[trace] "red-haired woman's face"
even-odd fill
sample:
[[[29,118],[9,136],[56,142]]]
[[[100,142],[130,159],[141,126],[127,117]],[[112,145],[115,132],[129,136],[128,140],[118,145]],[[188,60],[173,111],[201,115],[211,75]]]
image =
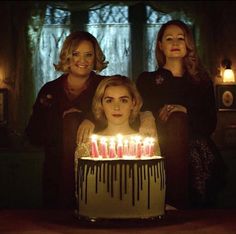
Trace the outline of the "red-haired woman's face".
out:
[[[158,42],[159,47],[163,52],[166,57],[166,61],[168,61],[170,59],[182,58],[186,56],[187,50],[184,33],[182,29],[176,25],[169,25],[166,29],[163,35],[162,39],[163,40]]]

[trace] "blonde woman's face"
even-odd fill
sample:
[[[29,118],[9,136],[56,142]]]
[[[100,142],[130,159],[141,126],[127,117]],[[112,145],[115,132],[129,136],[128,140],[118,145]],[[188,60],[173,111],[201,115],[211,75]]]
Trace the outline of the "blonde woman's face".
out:
[[[93,44],[89,41],[82,41],[73,52],[72,60],[70,62],[70,74],[71,72],[74,76],[83,77],[88,77],[90,73],[94,68],[95,60],[95,54]]]
[[[129,92],[126,87],[122,86],[112,86],[106,88],[102,101],[102,104],[105,115],[109,124],[117,125],[128,124],[131,112],[134,107],[134,102]]]
[[[187,50],[186,46],[185,37],[183,30],[179,27],[175,25],[169,25],[166,29],[163,35],[163,37],[161,43],[159,40],[159,47],[163,52],[166,57],[166,60],[176,58],[182,58],[186,56]]]

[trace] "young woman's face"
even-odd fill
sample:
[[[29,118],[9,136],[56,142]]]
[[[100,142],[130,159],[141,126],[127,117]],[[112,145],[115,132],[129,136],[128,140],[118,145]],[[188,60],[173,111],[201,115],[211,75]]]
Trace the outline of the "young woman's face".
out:
[[[95,54],[93,44],[89,41],[84,40],[86,41],[81,41],[77,48],[73,51],[73,58],[71,62],[70,63],[70,70],[73,75],[78,76],[85,77],[89,76],[90,72],[93,70],[95,62]]]
[[[134,106],[134,102],[129,92],[126,87],[122,86],[112,86],[106,88],[102,101],[102,104],[104,112],[108,122],[117,125],[125,124],[129,123],[129,118],[132,110]]]
[[[167,60],[173,58],[182,58],[186,55],[187,51],[185,39],[185,36],[183,30],[179,27],[175,25],[169,25],[166,29],[163,35],[162,40],[163,41],[159,41],[159,46],[160,48],[163,52],[166,57]]]

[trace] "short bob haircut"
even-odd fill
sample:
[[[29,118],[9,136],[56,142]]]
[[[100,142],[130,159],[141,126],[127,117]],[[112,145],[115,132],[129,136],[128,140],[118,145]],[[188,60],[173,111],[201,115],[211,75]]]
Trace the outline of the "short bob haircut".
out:
[[[160,48],[159,46],[159,42],[162,42],[163,36],[165,31],[169,26],[173,25],[177,26],[182,30],[184,34],[187,51],[187,53],[184,59],[184,64],[185,68],[187,71],[192,77],[196,81],[200,79],[199,73],[203,71],[203,68],[200,62],[199,58],[197,54],[195,42],[194,43],[193,35],[188,25],[183,22],[179,20],[171,20],[164,24],[163,24],[159,31],[157,36],[156,47],[155,53],[157,62],[159,67],[163,67],[164,66],[166,62],[166,58],[163,52]]]
[[[104,111],[103,112],[102,100],[104,96],[106,88],[116,86],[122,86],[126,87],[131,96],[133,101],[134,101],[134,107],[132,111],[129,119],[129,123],[132,123],[137,117],[141,108],[142,104],[143,104],[142,99],[136,87],[135,83],[131,81],[128,77],[119,75],[115,75],[106,78],[101,81],[98,86],[95,93],[92,104],[92,110],[96,120],[98,120],[100,123],[107,124],[107,120]]]
[[[97,71],[95,72],[99,72],[101,71],[107,67],[108,62],[105,61],[105,56],[100,47],[96,38],[91,34],[85,31],[74,31],[76,32],[72,32],[69,36],[67,36],[63,44],[62,49],[60,53],[59,60],[58,64],[54,64],[55,69],[58,71],[64,72],[65,73],[69,73],[70,71],[70,60],[72,59],[73,53],[81,42],[84,41],[88,41],[92,43],[94,49],[95,55],[95,61],[93,70]]]

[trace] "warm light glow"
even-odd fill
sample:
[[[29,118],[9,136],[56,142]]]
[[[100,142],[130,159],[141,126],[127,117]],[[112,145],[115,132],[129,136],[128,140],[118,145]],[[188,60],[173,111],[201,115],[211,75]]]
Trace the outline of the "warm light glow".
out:
[[[0,66],[0,88],[4,87],[3,86],[4,81],[3,83],[4,78],[3,75],[3,70]]]
[[[235,82],[235,78],[234,73],[232,69],[225,69],[223,72],[223,81],[224,83],[231,82]]]
[[[149,157],[153,157],[155,152],[154,151],[155,139],[151,137],[145,137],[143,138],[139,135],[132,136],[127,138],[120,134],[110,137],[107,138],[103,136],[99,136],[95,134],[91,136],[91,157],[94,158],[108,158],[112,159],[119,158],[134,158]]]

